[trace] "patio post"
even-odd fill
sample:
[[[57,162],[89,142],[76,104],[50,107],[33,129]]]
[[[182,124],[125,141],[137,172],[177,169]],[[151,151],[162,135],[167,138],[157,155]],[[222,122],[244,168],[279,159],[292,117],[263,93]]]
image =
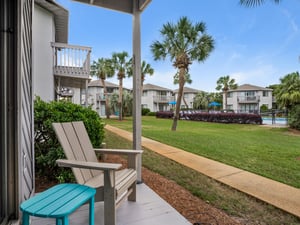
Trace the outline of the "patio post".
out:
[[[133,80],[133,136],[133,149],[141,149],[141,138],[142,134],[141,129],[141,47],[140,16],[141,12],[139,8],[138,0],[134,0],[133,3],[133,75],[134,73]],[[141,173],[142,162],[141,156],[143,154],[139,154],[137,165],[137,179],[139,183],[142,182]]]

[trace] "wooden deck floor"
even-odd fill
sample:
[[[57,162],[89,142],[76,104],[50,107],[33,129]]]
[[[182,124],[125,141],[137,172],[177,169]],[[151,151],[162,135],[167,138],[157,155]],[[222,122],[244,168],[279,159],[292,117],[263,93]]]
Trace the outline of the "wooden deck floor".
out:
[[[125,201],[117,210],[117,225],[185,225],[192,224],[188,221],[180,214],[166,202],[162,199],[153,191],[149,187],[144,184],[139,184],[137,187],[137,202],[131,202]],[[84,205],[70,216],[70,225],[83,225],[88,224],[88,205]],[[104,225],[103,216],[103,202],[95,203],[95,225]],[[56,220],[42,218],[32,217],[32,221],[31,225],[54,225]]]

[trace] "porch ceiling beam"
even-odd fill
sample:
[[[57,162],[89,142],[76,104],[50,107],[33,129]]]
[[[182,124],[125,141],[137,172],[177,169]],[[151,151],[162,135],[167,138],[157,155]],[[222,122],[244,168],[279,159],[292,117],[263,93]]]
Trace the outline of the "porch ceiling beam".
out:
[[[110,9],[113,10],[120,11],[126,13],[132,14],[133,12],[133,1],[131,0],[72,0],[75,1],[88,4],[97,6]]]
[[[97,6],[110,9],[112,10],[121,11],[121,12],[133,14],[133,0],[72,0],[75,1],[88,4]],[[143,11],[146,7],[151,1],[152,0],[138,0],[138,6],[140,11]]]

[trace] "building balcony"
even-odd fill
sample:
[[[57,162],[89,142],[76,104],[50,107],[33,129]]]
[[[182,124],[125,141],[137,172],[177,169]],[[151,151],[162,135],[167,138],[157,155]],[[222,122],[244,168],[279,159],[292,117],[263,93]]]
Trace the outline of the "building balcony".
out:
[[[174,101],[175,101],[173,96],[157,95],[159,96],[153,96],[153,102],[158,103],[168,103]]]
[[[91,48],[82,46],[70,45],[62,43],[52,43],[53,53],[53,60],[54,64],[53,69],[53,73],[55,77],[58,81],[57,82],[59,86],[68,87],[76,87],[81,88],[85,87],[86,83],[90,78],[90,58]]]
[[[102,101],[104,101],[105,103],[106,99],[106,96],[104,94],[100,94],[98,93],[97,92],[96,97],[97,102]]]
[[[237,97],[237,99],[238,103],[258,103],[260,100],[260,96],[241,96]]]

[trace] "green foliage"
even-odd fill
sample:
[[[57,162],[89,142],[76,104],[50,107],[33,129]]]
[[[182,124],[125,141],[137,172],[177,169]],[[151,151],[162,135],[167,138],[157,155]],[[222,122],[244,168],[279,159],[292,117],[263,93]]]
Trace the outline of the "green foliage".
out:
[[[156,116],[156,112],[149,112],[148,111],[147,116]]]
[[[295,105],[290,112],[289,123],[290,127],[295,129],[300,130],[300,104],[296,105]]]
[[[278,103],[279,107],[283,108],[292,109],[294,105],[296,105],[300,103],[300,76],[298,72],[293,72],[295,73],[288,74],[279,80],[282,82],[279,85],[277,90],[276,91],[276,102]]]
[[[150,111],[150,109],[146,108],[142,108],[142,116],[143,116],[147,115]]]
[[[91,141],[94,147],[100,147],[104,137],[104,123],[95,111],[90,108],[85,108],[79,105],[68,102],[58,102],[54,101],[49,103],[42,101],[38,96],[34,103],[34,120],[35,140],[34,148],[35,146],[36,173],[41,176],[45,176],[52,180],[58,179],[61,182],[73,181],[73,177],[70,169],[60,168],[56,165],[56,159],[65,158],[63,151],[57,139],[51,124],[55,122],[83,121],[89,135]]]
[[[122,100],[123,98],[122,105],[122,115],[129,116],[133,115],[132,114],[133,104],[133,97],[132,93],[128,92],[129,91],[125,91],[124,90]],[[117,115],[119,114],[119,94],[117,93],[113,93],[110,97],[110,106],[112,113],[113,113]]]
[[[263,104],[262,106],[261,104],[260,111],[263,112],[268,111],[268,109],[267,105]]]

